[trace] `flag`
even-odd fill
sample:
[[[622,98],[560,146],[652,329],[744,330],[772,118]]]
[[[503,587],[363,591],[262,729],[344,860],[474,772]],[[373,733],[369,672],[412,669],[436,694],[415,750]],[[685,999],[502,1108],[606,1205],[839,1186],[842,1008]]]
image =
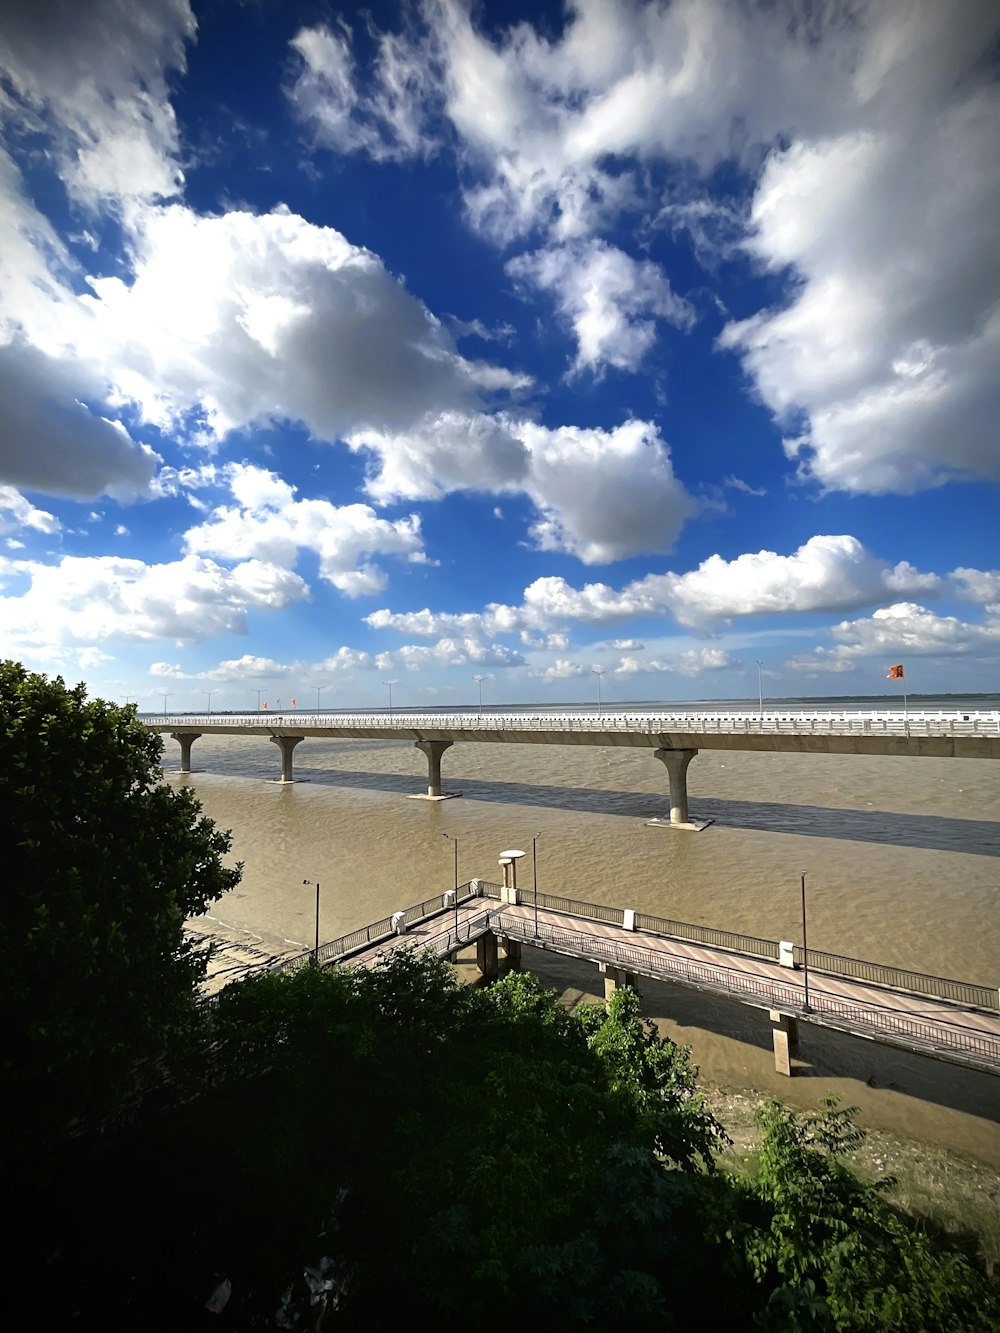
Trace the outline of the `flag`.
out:
[[[294,709],[296,706],[296,702],[295,698],[291,698],[291,707]]]
[[[896,664],[894,665],[890,665],[886,679],[904,679],[904,668],[903,664]]]

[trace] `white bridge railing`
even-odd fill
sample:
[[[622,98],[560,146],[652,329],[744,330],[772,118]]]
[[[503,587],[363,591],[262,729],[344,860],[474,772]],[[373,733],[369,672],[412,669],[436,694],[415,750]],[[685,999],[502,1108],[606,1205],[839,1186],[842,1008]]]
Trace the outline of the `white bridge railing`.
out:
[[[424,713],[397,710],[366,713],[324,713],[284,710],[239,714],[173,715],[146,713],[139,716],[149,726],[161,730],[211,728],[243,733],[288,731],[308,734],[330,729],[361,732],[434,733],[448,732],[619,733],[656,734],[664,732],[749,735],[924,736],[1000,736],[1000,711],[921,712],[825,712],[805,713],[778,711],[759,713],[605,713],[585,712],[480,714],[476,712]]]

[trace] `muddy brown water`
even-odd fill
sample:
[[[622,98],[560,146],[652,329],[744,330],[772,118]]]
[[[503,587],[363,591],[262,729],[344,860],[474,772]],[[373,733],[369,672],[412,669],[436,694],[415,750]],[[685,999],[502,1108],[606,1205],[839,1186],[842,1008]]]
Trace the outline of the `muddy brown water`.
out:
[[[1000,984],[1000,762],[701,751],[688,771],[692,815],[716,821],[701,834],[646,827],[644,819],[668,816],[666,772],[650,753],[638,750],[460,743],[444,755],[444,786],[462,798],[438,803],[406,799],[426,788],[426,760],[407,742],[308,739],[295,750],[296,785],[279,786],[279,751],[263,737],[205,736],[195,743],[191,778],[207,814],[233,833],[233,857],[245,864],[242,885],[213,906],[209,917],[274,946],[312,946],[315,899],[303,878],[321,881],[321,939],[330,939],[451,886],[454,850],[444,833],[459,838],[459,879],[498,878],[497,856],[508,847],[524,848],[519,884],[531,890],[534,835],[539,889],[770,938],[801,939],[799,875],[806,871],[809,946],[993,986]],[[861,1106],[866,1122],[943,1144],[1000,1165],[1000,1079],[833,1033],[804,1027],[797,1078],[786,1080],[773,1073],[767,1013],[650,981],[643,987],[644,1009],[672,1036],[690,1043],[704,1077],[723,1085],[769,1091],[808,1105],[830,1090]],[[572,1000],[599,992],[596,968],[535,954],[539,974]],[[175,783],[179,748],[167,739],[164,768]]]

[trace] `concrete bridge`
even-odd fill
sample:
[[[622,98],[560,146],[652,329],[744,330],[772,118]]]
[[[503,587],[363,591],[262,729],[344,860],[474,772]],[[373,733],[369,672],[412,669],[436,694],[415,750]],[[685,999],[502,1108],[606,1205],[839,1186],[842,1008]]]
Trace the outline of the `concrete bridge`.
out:
[[[281,783],[294,782],[293,755],[296,745],[310,737],[411,741],[427,758],[428,778],[424,799],[443,800],[453,794],[442,790],[442,755],[453,745],[460,742],[626,747],[650,750],[667,768],[670,799],[670,821],[658,821],[675,828],[700,829],[706,825],[689,817],[686,773],[699,749],[952,758],[1000,759],[1000,711],[940,712],[814,712],[777,710],[766,712],[572,712],[524,711],[481,715],[475,711],[423,714],[414,712],[332,713],[259,713],[197,716],[143,716],[142,721],[152,730],[171,735],[181,746],[180,773],[190,773],[192,743],[204,734],[264,735],[281,750]]]

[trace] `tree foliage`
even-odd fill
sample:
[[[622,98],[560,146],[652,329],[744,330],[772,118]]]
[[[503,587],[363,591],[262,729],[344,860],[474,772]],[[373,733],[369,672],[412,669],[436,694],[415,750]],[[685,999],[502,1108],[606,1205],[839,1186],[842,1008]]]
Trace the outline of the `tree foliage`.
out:
[[[0,946],[5,970],[6,1026],[0,1080],[7,1130],[6,1157],[33,1160],[38,1150],[53,1148],[70,1130],[94,1124],[123,1105],[171,1044],[191,1023],[206,961],[185,938],[182,924],[238,882],[240,871],[222,863],[231,842],[202,813],[193,792],[164,784],[160,767],[162,741],[138,722],[134,710],[87,698],[83,685],[72,688],[9,661],[0,663],[0,817],[6,833],[4,889],[0,895]]]

